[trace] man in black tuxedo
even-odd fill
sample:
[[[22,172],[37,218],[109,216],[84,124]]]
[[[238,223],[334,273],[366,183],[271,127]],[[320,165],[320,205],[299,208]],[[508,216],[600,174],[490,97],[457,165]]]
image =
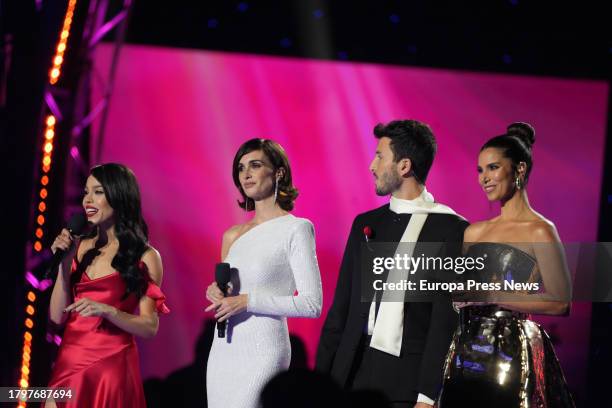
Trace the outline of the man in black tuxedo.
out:
[[[374,134],[379,141],[370,169],[375,179],[377,194],[381,196],[391,195],[389,204],[359,215],[354,220],[343,257],[333,302],[323,327],[316,359],[316,370],[328,373],[348,390],[372,390],[382,392],[394,407],[431,408],[439,393],[444,362],[458,318],[448,294],[434,294],[425,302],[381,302],[381,294],[374,295],[374,290],[364,283],[361,253],[363,246],[375,242],[417,242],[414,254],[425,252],[430,256],[455,256],[459,254],[464,231],[468,223],[446,206],[436,203],[425,188],[425,181],[434,159],[437,146],[433,134],[427,125],[414,120],[405,120],[376,125]],[[423,242],[442,243],[427,246]]]

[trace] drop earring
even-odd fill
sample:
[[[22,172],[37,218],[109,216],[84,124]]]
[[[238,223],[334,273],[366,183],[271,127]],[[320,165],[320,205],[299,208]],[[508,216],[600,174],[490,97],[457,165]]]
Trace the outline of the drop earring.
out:
[[[278,192],[278,185],[279,181],[278,178],[276,178],[274,194],[274,200],[275,204],[277,202]]]
[[[521,190],[523,186],[519,175],[517,175],[515,181],[516,188],[519,190]]]

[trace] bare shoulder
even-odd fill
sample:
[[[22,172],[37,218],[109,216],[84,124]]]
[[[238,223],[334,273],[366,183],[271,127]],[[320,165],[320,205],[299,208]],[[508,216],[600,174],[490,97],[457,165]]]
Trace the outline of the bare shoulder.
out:
[[[224,260],[228,253],[229,249],[237,238],[248,228],[246,224],[238,224],[231,227],[224,232],[222,240],[221,260]]]
[[[231,227],[224,232],[223,237],[223,244],[231,245],[231,243],[240,236],[241,232],[245,229],[245,225],[243,224],[238,224]]]
[[[161,256],[158,250],[151,246],[142,254],[141,260],[146,264],[150,277],[156,284],[160,285],[162,280],[163,274],[163,269]]]
[[[478,242],[480,237],[488,227],[490,223],[489,221],[479,221],[481,222],[476,222],[469,225],[464,232],[464,242]]]
[[[560,239],[556,228],[554,224],[549,220],[539,215],[536,220],[530,222],[529,228],[532,238],[532,242],[558,242]]]

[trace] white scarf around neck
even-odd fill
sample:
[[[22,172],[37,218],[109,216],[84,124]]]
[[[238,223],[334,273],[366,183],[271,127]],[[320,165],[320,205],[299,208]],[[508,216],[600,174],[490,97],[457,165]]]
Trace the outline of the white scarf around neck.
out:
[[[368,322],[368,334],[372,336],[370,343],[371,347],[398,357],[400,356],[403,332],[404,312],[404,303],[386,299],[395,298],[392,293],[385,291],[376,317],[376,303],[373,299],[370,308]],[[411,257],[423,226],[429,214],[457,214],[449,207],[435,202],[433,197],[424,186],[422,194],[413,200],[401,199],[391,196],[389,209],[393,212],[399,214],[412,214],[400,242],[408,245],[407,255]],[[409,271],[391,269],[386,282],[399,282],[407,277]],[[405,244],[402,249],[407,249]]]

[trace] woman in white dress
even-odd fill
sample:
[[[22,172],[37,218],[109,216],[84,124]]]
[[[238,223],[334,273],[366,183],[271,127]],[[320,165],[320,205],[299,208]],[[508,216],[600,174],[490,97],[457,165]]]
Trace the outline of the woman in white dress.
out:
[[[231,227],[223,235],[221,260],[230,264],[232,271],[232,291],[226,298],[214,282],[208,287],[206,297],[211,303],[206,310],[215,312],[217,321],[228,321],[226,338],[215,337],[207,364],[207,396],[209,408],[246,408],[259,406],[259,392],[274,375],[288,368],[291,360],[291,351],[286,317],[301,317],[316,318],[320,316],[322,304],[321,280],[316,257],[313,225],[308,220],[289,215],[298,194],[292,183],[291,171],[286,154],[278,143],[265,139],[251,139],[240,147],[233,161],[233,181],[244,199],[238,204],[247,211],[255,211],[254,215],[248,222]]]

